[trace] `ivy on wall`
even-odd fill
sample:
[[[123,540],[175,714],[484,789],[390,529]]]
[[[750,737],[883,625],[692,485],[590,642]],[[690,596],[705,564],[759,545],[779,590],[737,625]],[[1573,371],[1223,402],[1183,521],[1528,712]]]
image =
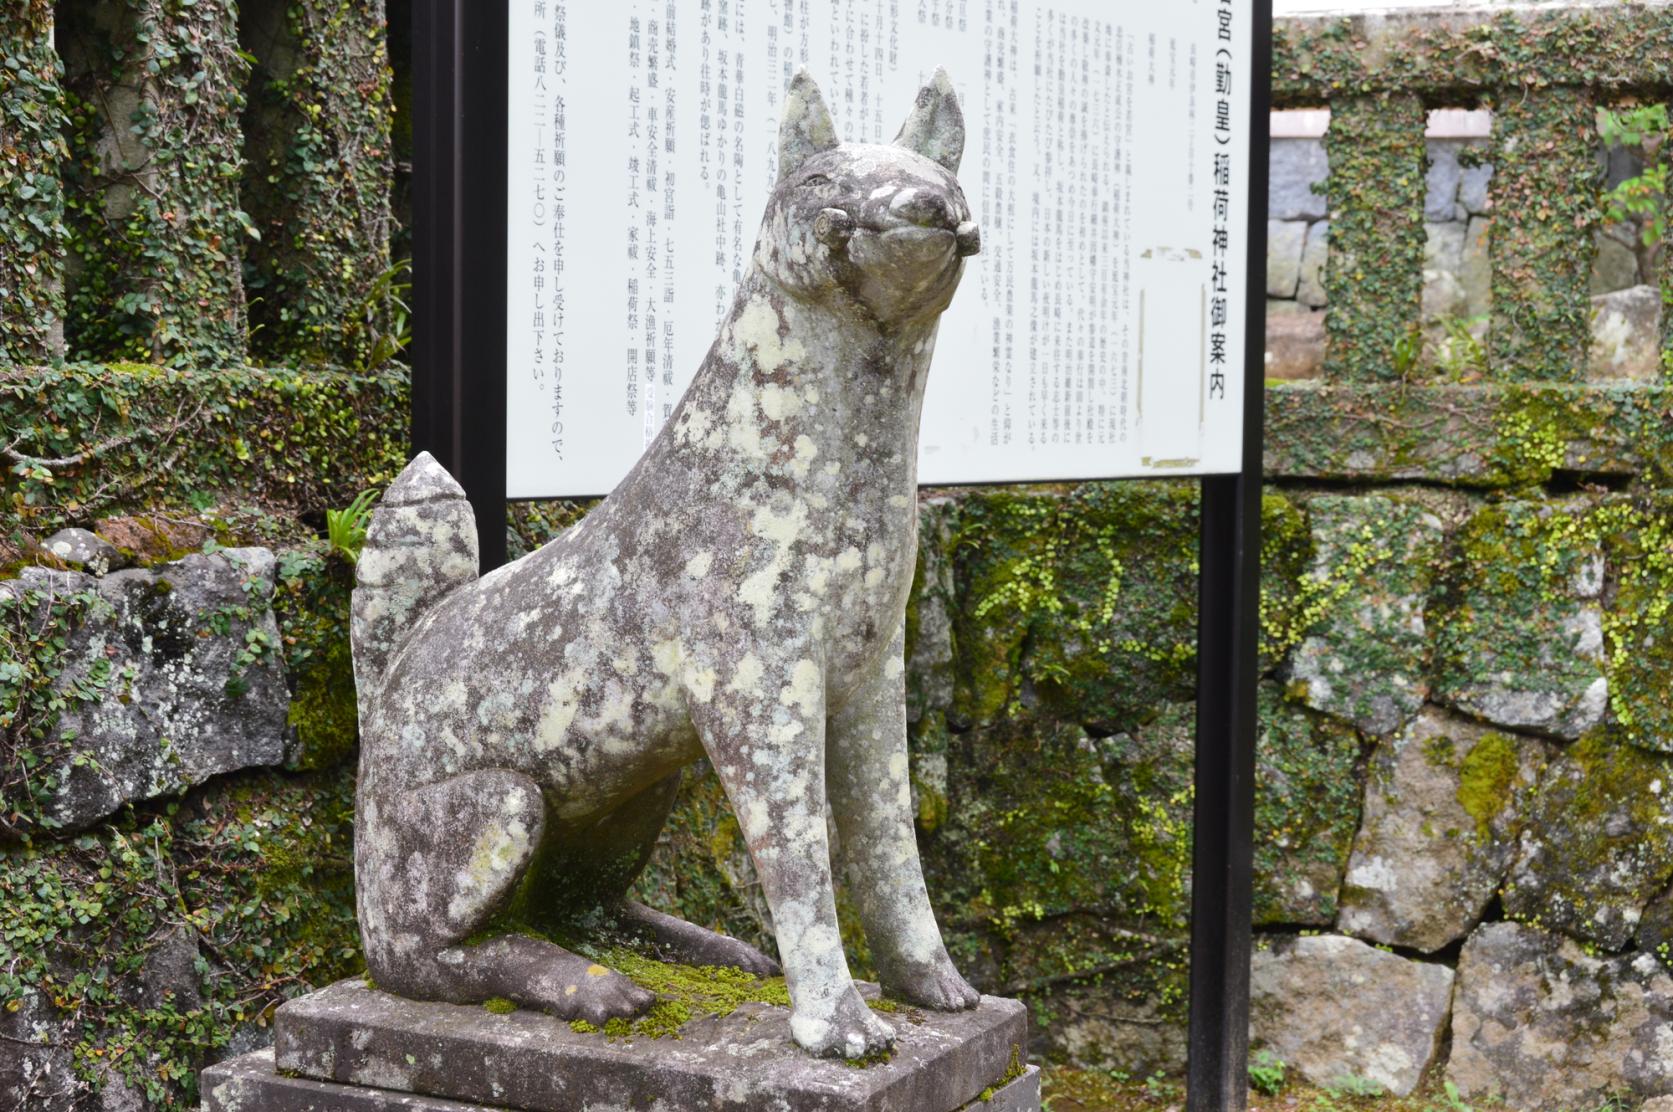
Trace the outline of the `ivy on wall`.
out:
[[[247,328],[239,252],[255,229],[237,201],[242,160],[239,118],[248,66],[237,47],[234,5],[186,0],[69,0],[58,45],[66,60],[71,155],[66,177],[71,256],[68,266],[67,345],[73,358],[144,360],[176,366],[242,363]]]
[[[1325,376],[1334,381],[1368,382],[1403,377],[1398,352],[1412,343],[1421,312],[1425,182],[1425,112],[1416,95],[1377,95],[1333,100],[1332,120],[1324,141],[1330,166],[1327,187],[1332,218],[1325,284],[1328,302]]]
[[[407,375],[399,367],[362,375],[328,369],[177,369],[139,364],[72,364],[0,370],[0,423],[10,442],[0,441],[0,489],[13,532],[0,536],[0,565],[8,543],[17,546],[23,529],[41,535],[67,524],[83,524],[114,509],[150,505],[205,506],[224,493],[241,503],[302,513],[345,504],[359,492],[390,481],[407,460]]]
[[[63,304],[61,264],[65,234],[59,167],[66,150],[62,139],[63,99],[59,84],[61,65],[52,45],[53,13],[50,0],[7,0],[0,4],[0,214],[0,307],[0,365],[50,359],[61,348]]]
[[[1489,374],[1502,381],[1574,380],[1584,373],[1590,336],[1589,284],[1595,227],[1599,221],[1596,113],[1591,91],[1578,88],[1506,90],[1494,105],[1494,229],[1490,240],[1493,318],[1489,341]]]
[[[1275,23],[1273,46],[1274,103],[1280,107],[1313,105],[1347,94],[1420,91],[1437,99],[1473,100],[1476,93],[1507,88],[1565,85],[1628,90],[1673,84],[1673,9],[1625,3],[1582,8],[1503,12],[1484,19],[1472,13],[1467,24],[1419,13],[1395,13],[1371,19],[1364,16],[1291,17]]]
[[[243,279],[250,300],[251,350],[260,361],[322,361],[363,367],[379,360],[378,338],[389,330],[391,282],[379,280],[390,270],[392,151],[391,71],[383,0],[249,0],[241,6],[241,41],[255,62],[244,126],[248,145],[242,197],[262,238],[247,249]]]

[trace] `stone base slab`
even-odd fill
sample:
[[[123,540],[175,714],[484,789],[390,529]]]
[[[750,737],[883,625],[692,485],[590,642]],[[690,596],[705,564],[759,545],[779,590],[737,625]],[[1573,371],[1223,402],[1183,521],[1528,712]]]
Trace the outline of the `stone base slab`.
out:
[[[306,1080],[359,1088],[386,1102],[401,1093],[442,1099],[436,1104],[340,1104],[345,1109],[511,1108],[534,1112],[627,1108],[664,1112],[687,1109],[747,1112],[948,1112],[973,1107],[1003,1112],[1032,1112],[1039,1107],[1037,1073],[1029,1070],[978,1105],[972,1102],[1026,1057],[1026,1010],[1018,1001],[986,996],[972,1012],[940,1013],[907,1009],[882,1017],[896,1029],[897,1042],[889,1060],[864,1067],[810,1058],[790,1038],[788,1008],[754,1003],[742,1005],[730,1015],[693,1020],[675,1038],[613,1037],[576,1032],[565,1022],[538,1012],[491,1013],[486,1008],[405,1000],[349,979],[283,1005],[275,1016],[276,1066],[284,1081]],[[279,1112],[339,1106],[273,1103]],[[205,1092],[222,1075],[205,1072]],[[211,1109],[251,1108],[209,1103]]]
[[[203,1112],[482,1112],[486,1106],[381,1089],[348,1086],[279,1074],[275,1070],[273,1048],[266,1048],[218,1063],[204,1070],[200,1080]]]
[[[487,1105],[473,1104],[382,1089],[345,1085],[277,1074],[272,1049],[268,1048],[217,1064],[203,1072],[203,1112],[502,1112]],[[1024,1073],[993,1092],[986,1100],[978,1099],[958,1112],[1040,1112],[1041,1102],[1039,1067],[1030,1065]]]

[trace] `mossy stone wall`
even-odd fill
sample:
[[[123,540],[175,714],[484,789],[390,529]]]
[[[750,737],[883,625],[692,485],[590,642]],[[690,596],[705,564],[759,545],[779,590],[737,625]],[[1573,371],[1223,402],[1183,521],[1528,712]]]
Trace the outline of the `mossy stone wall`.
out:
[[[0,303],[6,307],[0,318],[0,363],[44,361],[59,353],[62,347],[63,293],[60,279],[64,237],[64,197],[58,169],[65,153],[60,61],[52,46],[53,10],[50,0],[9,0],[0,7],[0,214]]]
[[[376,367],[397,355],[404,333],[405,264],[391,257],[394,123],[384,4],[379,0],[253,0],[244,6],[218,0],[9,0],[0,10],[0,290],[9,310],[0,326],[0,367],[59,359],[153,362],[200,369],[258,361]]]
[[[250,302],[251,353],[257,360],[376,365],[391,355],[378,344],[392,329],[390,286],[404,280],[403,273],[390,274],[392,143],[391,71],[383,0],[245,0],[240,7],[240,40],[254,61],[244,122],[246,142],[241,198],[259,235],[245,250],[244,282]]]
[[[1378,381],[1400,376],[1396,351],[1417,329],[1422,297],[1425,108],[1419,95],[1404,92],[1342,97],[1331,100],[1332,123],[1325,139],[1331,169],[1327,195],[1333,217],[1330,228],[1331,254],[1325,276],[1326,293],[1332,307],[1327,317],[1326,375],[1334,381],[1355,382]]]
[[[71,147],[66,176],[68,240],[66,343],[72,357],[133,360],[178,364],[241,360],[247,325],[239,259],[251,226],[238,201],[242,140],[239,123],[247,63],[237,49],[235,11],[230,5],[166,0],[71,1],[65,5],[58,46],[66,61]]]

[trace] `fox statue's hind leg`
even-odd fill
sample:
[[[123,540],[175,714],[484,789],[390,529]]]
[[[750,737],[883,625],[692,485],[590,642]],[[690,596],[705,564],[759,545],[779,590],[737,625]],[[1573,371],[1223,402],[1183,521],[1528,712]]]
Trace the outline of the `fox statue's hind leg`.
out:
[[[369,972],[379,987],[401,994],[460,1003],[479,1003],[496,996],[564,1018],[601,1024],[611,1018],[642,1013],[655,997],[626,978],[550,942],[513,933],[472,944],[469,937],[486,926],[529,867],[545,834],[544,801],[536,782],[516,772],[483,769],[413,789],[361,798],[359,828],[359,912]]]
[[[650,908],[627,897],[630,890],[650,859],[679,789],[681,776],[678,772],[642,790],[612,810],[572,828],[548,828],[545,845],[533,869],[538,872],[523,887],[528,893],[523,910],[536,921],[550,915],[561,919],[579,912],[596,911],[603,920],[598,925],[650,946],[660,957],[684,964],[702,966],[732,966],[764,977],[779,974],[779,965],[750,945]]]

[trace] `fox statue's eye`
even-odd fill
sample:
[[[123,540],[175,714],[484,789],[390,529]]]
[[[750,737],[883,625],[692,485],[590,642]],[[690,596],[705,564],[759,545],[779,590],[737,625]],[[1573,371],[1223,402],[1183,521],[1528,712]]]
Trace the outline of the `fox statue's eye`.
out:
[[[826,175],[817,173],[808,176],[801,183],[801,187],[818,187],[830,184],[830,180]]]

